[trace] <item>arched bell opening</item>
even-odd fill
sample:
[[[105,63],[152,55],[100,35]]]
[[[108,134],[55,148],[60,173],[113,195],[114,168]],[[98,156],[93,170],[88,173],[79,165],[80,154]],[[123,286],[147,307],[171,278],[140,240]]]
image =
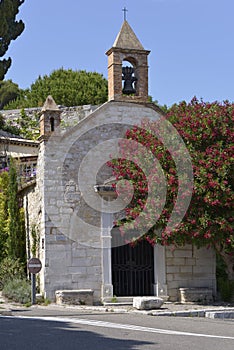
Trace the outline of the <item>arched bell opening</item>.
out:
[[[122,64],[122,93],[126,95],[133,95],[137,94],[137,79],[138,81],[137,72],[137,64],[136,60],[132,57],[127,57],[123,59]]]

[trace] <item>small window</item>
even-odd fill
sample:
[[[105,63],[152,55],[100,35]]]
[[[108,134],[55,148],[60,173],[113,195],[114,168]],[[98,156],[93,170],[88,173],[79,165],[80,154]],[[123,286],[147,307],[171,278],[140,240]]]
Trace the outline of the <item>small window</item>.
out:
[[[54,119],[52,116],[50,119],[50,124],[51,130],[53,133],[54,129]]]

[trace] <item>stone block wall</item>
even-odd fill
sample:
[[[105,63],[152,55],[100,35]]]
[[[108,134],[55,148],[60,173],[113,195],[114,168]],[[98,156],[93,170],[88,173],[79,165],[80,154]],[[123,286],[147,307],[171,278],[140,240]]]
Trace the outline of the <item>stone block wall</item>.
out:
[[[46,142],[41,142],[38,159],[37,186],[28,193],[29,217],[30,224],[36,221],[40,231],[40,250],[39,254],[43,267],[40,274],[41,291],[48,299],[55,300],[55,290],[69,290],[90,289],[94,291],[94,303],[101,300],[103,287],[111,284],[110,279],[105,283],[103,275],[109,276],[104,263],[102,248],[101,208],[95,209],[88,205],[79,186],[78,173],[81,163],[86,155],[95,148],[99,141],[105,142],[123,136],[126,129],[133,124],[136,124],[145,117],[158,119],[158,112],[138,104],[128,103],[109,102],[95,111],[66,132],[56,136],[54,140],[50,140]],[[198,249],[188,245],[171,251],[169,246],[165,250],[165,281],[167,288],[167,293],[172,301],[178,300],[178,294],[179,288],[197,288],[202,287],[212,289],[214,294],[216,290],[215,275],[215,254],[212,250]],[[94,191],[94,185],[101,184],[110,176],[109,169],[101,167],[101,171],[97,172],[95,180],[91,171],[80,175],[90,187],[86,190],[96,196],[100,196]],[[90,162],[95,167],[95,157]],[[108,148],[108,158],[111,153]]]
[[[61,112],[61,121],[62,119],[61,127],[63,128],[72,127],[78,123],[81,120],[94,111],[97,107],[98,106],[88,105],[84,105],[82,106],[76,106],[72,107],[58,106],[58,107]],[[14,110],[1,110],[0,112],[3,117],[12,125],[17,126],[17,121],[21,116],[21,109],[16,109]],[[24,110],[27,116],[31,118],[33,120],[38,120],[38,129],[39,127],[39,117],[38,117],[41,111],[41,107],[36,107],[34,108],[25,108]]]
[[[96,302],[100,300],[101,280],[102,276],[101,271],[101,253],[100,249],[91,249],[88,247],[79,246],[79,244],[62,235],[46,235],[45,266],[45,284],[44,288],[46,297],[54,301],[56,290],[71,290],[90,289],[94,291],[94,299]]]
[[[90,289],[94,290],[94,304],[100,301],[104,284],[103,269],[108,267],[103,265],[101,218],[101,202],[99,198],[100,206],[96,209],[89,205],[85,199],[86,194],[100,197],[94,190],[94,185],[101,184],[112,175],[111,170],[102,167],[97,154],[93,154],[91,160],[91,165],[97,173],[95,178],[92,171],[80,172],[87,188],[81,190],[78,178],[78,173],[81,167],[81,163],[86,155],[94,150],[96,146],[100,141],[104,142],[124,136],[125,131],[130,125],[145,117],[154,115],[156,120],[158,113],[149,108],[136,104],[126,104],[126,106],[111,102],[104,105],[88,116],[64,134],[58,135],[46,142],[41,144],[41,152],[42,167],[45,171],[38,175],[37,181],[43,195],[43,218],[41,226],[41,235],[44,239],[44,291],[47,298],[55,300],[55,290],[69,290]],[[108,161],[111,153],[108,147],[105,151]],[[103,155],[101,149],[98,154]]]
[[[179,298],[179,288],[207,288],[212,289],[214,296],[216,293],[216,259],[215,252],[211,249],[202,248],[198,249],[190,245],[186,245],[185,247],[177,248],[173,250],[169,247],[166,248],[166,272],[167,290],[169,297],[169,301],[177,301]]]

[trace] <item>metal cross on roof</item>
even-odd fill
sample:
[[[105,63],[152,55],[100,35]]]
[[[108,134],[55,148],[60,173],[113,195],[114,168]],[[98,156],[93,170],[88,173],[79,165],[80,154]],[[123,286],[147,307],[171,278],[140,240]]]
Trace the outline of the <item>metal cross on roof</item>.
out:
[[[127,13],[128,11],[126,7],[125,6],[122,10],[124,13],[124,21],[126,21]]]

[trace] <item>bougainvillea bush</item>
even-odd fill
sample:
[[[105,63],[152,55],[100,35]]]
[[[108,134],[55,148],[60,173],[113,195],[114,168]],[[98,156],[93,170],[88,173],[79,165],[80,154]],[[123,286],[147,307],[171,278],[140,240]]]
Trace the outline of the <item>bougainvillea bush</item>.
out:
[[[146,239],[152,244],[172,245],[176,246],[191,243],[199,247],[203,246],[212,247],[221,255],[226,264],[229,279],[234,281],[234,238],[233,234],[234,172],[233,157],[234,145],[234,104],[227,101],[208,103],[193,98],[190,103],[182,102],[171,107],[164,118],[174,126],[181,137],[189,153],[193,172],[193,183],[192,194],[187,211],[179,225],[172,230],[168,229],[168,223],[177,199],[179,184],[177,168],[175,161],[176,155],[171,153],[155,135],[154,131],[158,126],[158,122],[151,122],[146,126],[146,121],[126,132],[126,140],[133,140],[151,151],[154,158],[159,161],[166,181],[166,198],[161,208],[162,200],[158,195],[149,198],[149,180],[151,187],[163,186],[158,171],[153,174],[154,178],[149,179],[145,174],[147,154],[133,148],[130,153],[136,152],[137,161],[126,159],[126,147],[120,145],[121,157],[109,163],[117,180],[125,179],[130,180],[124,189],[127,198],[128,186],[134,188],[134,194],[130,202],[125,209],[126,220],[124,223],[118,222],[123,235],[134,229],[143,222],[137,219],[144,214],[145,222],[149,222],[149,229],[140,239]],[[160,216],[155,215],[155,207],[160,207]],[[154,167],[157,163],[152,161],[150,166]],[[184,196],[186,197],[186,188],[184,188]],[[144,170],[139,166],[143,163]],[[117,185],[117,192],[121,190]],[[183,164],[186,168],[186,159]]]

